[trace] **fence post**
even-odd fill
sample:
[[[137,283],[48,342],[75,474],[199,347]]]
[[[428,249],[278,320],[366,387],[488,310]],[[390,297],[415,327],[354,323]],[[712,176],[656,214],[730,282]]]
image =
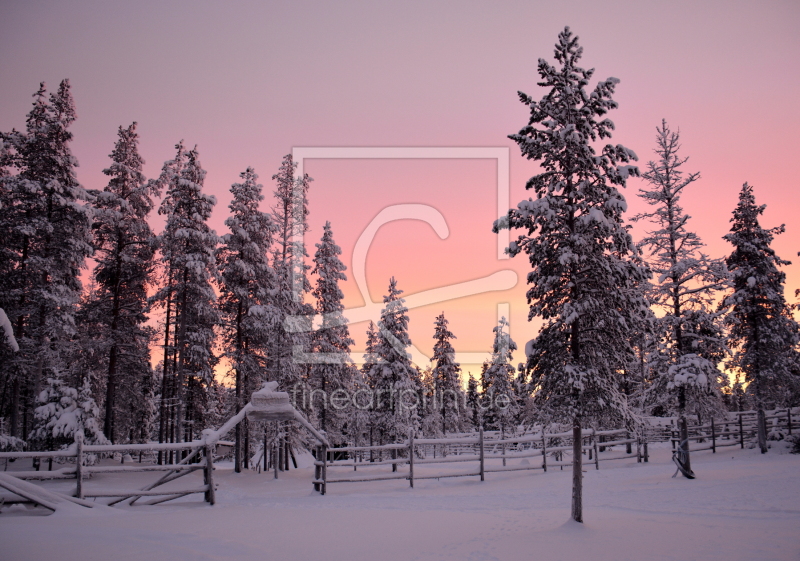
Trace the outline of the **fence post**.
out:
[[[740,411],[738,415],[739,429],[740,445],[742,450],[744,447],[743,424],[743,416]]]
[[[596,470],[599,470],[599,454],[598,450],[597,441],[596,430],[593,429],[592,441],[593,445],[595,461],[595,464]]]
[[[322,478],[323,482],[321,488],[322,489],[321,494],[324,495],[326,494],[327,472],[328,450],[327,446],[323,444],[322,447],[323,464],[322,469]]]
[[[204,448],[205,460],[206,460],[205,467],[205,477],[204,477],[207,488],[205,495],[205,499],[209,504],[214,505],[215,503],[215,491],[213,477],[213,452],[214,446],[212,445],[206,444]]]
[[[76,491],[76,497],[80,499],[84,498],[82,481],[83,479],[83,452],[84,436],[81,430],[75,432],[76,456],[76,478],[77,482]]]
[[[787,409],[787,414],[788,434],[791,435],[792,433],[792,424],[791,411],[791,407],[790,407],[788,408]]]
[[[414,433],[413,428],[409,431],[409,463],[410,475],[409,479],[411,488],[415,487],[414,486]]]
[[[317,444],[315,452],[315,470],[314,477],[315,481],[319,481],[321,478],[321,466],[317,464],[320,460],[321,454],[321,446]],[[314,491],[320,492],[320,484],[315,482],[313,485]]]
[[[479,427],[479,452],[480,474],[480,480],[484,481],[485,477],[484,464],[484,434],[483,427]]]
[[[712,448],[712,453],[716,453],[716,439],[715,424],[713,416],[711,419],[711,426]]]

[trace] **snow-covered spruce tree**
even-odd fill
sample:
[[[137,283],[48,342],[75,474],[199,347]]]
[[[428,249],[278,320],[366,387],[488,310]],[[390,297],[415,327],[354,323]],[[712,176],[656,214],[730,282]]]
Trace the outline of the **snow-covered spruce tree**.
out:
[[[461,385],[460,366],[455,360],[455,351],[450,341],[456,337],[448,328],[448,322],[443,312],[435,320],[434,344],[432,362],[436,362],[432,371],[433,393],[434,402],[441,425],[441,433],[456,432],[462,430],[462,419],[465,400]]]
[[[370,378],[373,382],[374,396],[373,423],[381,443],[389,443],[405,439],[414,425],[418,392],[416,380],[417,376],[411,363],[411,357],[407,350],[411,343],[408,333],[408,321],[407,310],[401,297],[402,291],[398,289],[393,276],[390,280],[388,293],[383,299],[385,305],[378,324],[378,331],[374,354],[375,360],[370,372]]]
[[[37,398],[39,405],[34,412],[35,426],[30,438],[38,448],[52,450],[65,448],[74,442],[76,433],[82,432],[88,444],[109,444],[99,426],[98,420],[100,413],[92,394],[89,378],[85,378],[79,391],[65,383],[61,376],[57,375],[47,379],[45,386]]]
[[[220,288],[220,308],[222,316],[224,345],[235,379],[235,410],[239,412],[251,393],[259,388],[266,366],[270,333],[279,326],[279,313],[273,303],[276,281],[275,272],[269,262],[269,254],[276,228],[270,214],[259,210],[259,204],[263,199],[262,186],[257,183],[258,176],[251,167],[239,175],[245,181],[231,185],[233,200],[229,206],[231,214],[225,222],[231,232],[222,237],[223,245],[216,251],[222,282]],[[234,470],[241,472],[246,428],[240,422],[235,430]]]
[[[518,348],[507,331],[508,323],[504,316],[499,321],[497,326],[493,328],[494,336],[491,359],[482,375],[482,389],[481,396],[484,428],[490,430],[499,430],[502,436],[514,428],[515,419],[518,412],[516,394],[513,386],[515,370],[512,364],[512,352]]]
[[[729,345],[734,352],[728,367],[743,374],[747,386],[746,392],[753,401],[758,412],[758,444],[762,453],[767,453],[765,408],[785,405],[793,386],[797,384],[798,358],[796,348],[798,341],[798,326],[791,314],[784,297],[785,274],[778,267],[791,263],[778,257],[770,246],[774,237],[784,232],[784,226],[767,229],[761,228],[758,217],[764,212],[765,205],[756,205],[752,187],[745,183],[740,193],[738,204],[733,214],[731,232],[723,238],[734,246],[734,252],[725,260],[731,275],[734,292],[726,297],[721,304],[722,309],[730,308],[725,320],[729,330]]]
[[[367,421],[366,426],[370,445],[373,445],[377,436],[377,428],[375,422],[377,417],[376,413],[375,394],[375,380],[372,376],[377,372],[374,368],[378,361],[376,352],[379,340],[377,326],[371,321],[369,321],[366,337],[365,355],[363,355],[364,361],[360,368],[361,376],[361,393],[354,394],[354,403],[356,407],[367,413]]]
[[[535,342],[530,345],[528,369],[537,407],[542,414],[570,422],[574,430],[572,519],[582,522],[582,472],[581,427],[586,417],[610,410],[623,417],[631,415],[624,395],[619,389],[618,373],[633,357],[628,335],[648,310],[636,287],[648,277],[648,270],[640,264],[636,249],[621,217],[627,206],[618,188],[624,186],[628,175],[638,175],[638,168],[624,164],[637,158],[632,151],[620,145],[605,145],[598,154],[591,142],[611,137],[613,122],[602,116],[618,105],[611,98],[618,79],[612,78],[598,83],[592,92],[586,89],[594,72],[576,66],[583,52],[568,26],[559,35],[554,54],[560,68],[539,59],[540,85],[549,89],[540,102],[520,92],[520,100],[531,109],[528,125],[510,137],[518,143],[524,156],[538,162],[544,171],[530,179],[525,187],[536,192],[536,198],[525,200],[494,225],[495,232],[501,228],[523,229],[525,233],[510,244],[509,254],[527,253],[533,270],[528,275],[529,319],[540,316],[545,323]]]
[[[12,436],[27,436],[35,396],[45,379],[56,377],[70,361],[75,348],[70,343],[75,333],[74,316],[82,287],[79,277],[80,270],[92,252],[90,241],[90,210],[86,203],[91,198],[76,180],[75,169],[78,164],[68,147],[73,135],[68,129],[77,117],[68,79],[63,80],[56,92],[48,96],[43,82],[34,96],[33,109],[28,113],[25,132],[14,131],[2,134],[3,153],[2,202],[3,259],[0,304],[13,324],[20,351],[0,365],[0,378],[11,383],[10,411]]]
[[[470,373],[467,385],[466,398],[466,410],[468,422],[472,429],[477,429],[482,426],[481,403],[480,394],[478,388],[478,382],[471,373]]]
[[[670,130],[665,120],[657,130],[657,161],[650,161],[643,177],[650,185],[638,193],[654,210],[636,216],[633,220],[649,220],[655,227],[640,242],[655,278],[647,294],[652,306],[661,312],[657,319],[653,318],[657,348],[650,354],[649,367],[651,383],[647,391],[649,404],[677,412],[686,469],[690,471],[686,412],[692,412],[702,418],[722,410],[721,387],[725,386],[727,378],[716,366],[724,357],[726,349],[721,323],[721,314],[713,311],[715,295],[726,286],[727,272],[722,260],[712,260],[702,253],[703,243],[697,235],[686,228],[689,217],[680,205],[680,198],[686,187],[699,178],[699,173],[684,173],[682,166],[688,160],[679,156],[679,133]]]
[[[212,286],[218,275],[214,254],[220,238],[208,226],[207,221],[216,202],[215,198],[202,192],[205,173],[200,164],[196,148],[186,152],[181,143],[176,146],[178,153],[176,159],[165,164],[160,182],[165,185],[166,193],[158,212],[166,217],[165,229],[157,238],[163,268],[168,281],[153,297],[171,306],[166,313],[174,315],[172,339],[165,338],[167,349],[172,348],[172,353],[165,353],[164,376],[172,378],[166,395],[174,399],[173,425],[170,436],[173,441],[190,440],[204,428],[203,412],[206,398],[206,389],[213,380],[213,370],[217,360],[213,353],[214,327],[219,324],[219,313],[216,304],[217,298]]]
[[[311,178],[306,174],[296,179],[295,174],[297,165],[290,154],[285,156],[277,174],[272,177],[276,184],[272,216],[277,229],[273,248],[273,267],[276,273],[277,290],[274,302],[279,314],[278,323],[270,336],[267,375],[270,379],[278,382],[280,390],[291,392],[296,406],[308,416],[311,412],[307,398],[309,394],[307,383],[308,366],[294,357],[295,350],[307,351],[310,346],[310,333],[302,325],[302,318],[313,316],[314,308],[303,301],[303,295],[312,289],[306,274],[309,267],[304,263],[307,256],[303,238],[308,229],[307,219],[308,213],[307,194]],[[282,432],[288,436],[281,444],[285,451],[286,467],[293,448],[304,447],[308,444],[307,435],[296,423],[286,422]]]
[[[131,430],[141,426],[146,407],[143,397],[151,377],[149,341],[152,333],[145,325],[147,318],[147,291],[152,282],[154,264],[153,233],[146,220],[153,207],[152,197],[160,195],[155,183],[147,182],[142,172],[143,160],[138,152],[138,135],[134,123],[126,128],[119,127],[117,144],[110,156],[113,164],[103,172],[111,178],[104,190],[95,193],[93,229],[96,266],[93,272],[96,288],[86,304],[97,343],[102,349],[97,366],[102,368],[105,385],[105,408],[104,433],[111,442],[116,442],[118,419],[121,415],[122,433],[130,437]],[[136,438],[143,436],[136,430]]]
[[[353,416],[347,398],[352,395],[355,367],[350,358],[350,348],[353,343],[349,333],[347,322],[342,313],[344,309],[342,302],[343,295],[338,283],[347,279],[343,272],[346,268],[339,258],[341,250],[334,241],[330,223],[326,222],[323,229],[323,236],[315,251],[313,274],[317,276],[315,288],[312,293],[316,301],[316,313],[322,316],[322,322],[318,330],[313,332],[312,347],[314,353],[324,353],[324,359],[311,365],[308,381],[312,397],[311,403],[318,426],[327,433],[331,442],[344,443],[348,421]]]

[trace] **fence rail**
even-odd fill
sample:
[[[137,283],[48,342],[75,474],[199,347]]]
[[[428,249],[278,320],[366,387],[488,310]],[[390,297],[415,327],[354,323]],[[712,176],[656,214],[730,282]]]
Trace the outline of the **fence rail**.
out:
[[[460,477],[479,477],[484,482],[486,473],[531,470],[570,466],[572,462],[564,461],[563,455],[572,453],[572,432],[547,433],[542,431],[511,436],[482,430],[477,433],[437,439],[427,438],[415,439],[412,433],[404,442],[374,446],[350,446],[339,448],[317,447],[313,488],[325,495],[329,483],[362,482],[395,480],[407,480],[412,488],[415,480]],[[586,429],[582,431],[581,449],[587,456],[587,464],[593,464],[598,470],[600,462],[634,458],[639,462],[649,462],[648,444],[654,442],[671,442],[674,449],[677,442],[677,427],[645,425],[636,433],[623,429],[602,430]],[[693,452],[709,450],[715,453],[717,447],[740,445],[755,434],[755,411],[733,413],[721,420],[712,419],[709,424],[691,426],[689,441],[705,445],[691,448]],[[784,431],[788,434],[800,428],[800,413],[788,409],[775,411],[766,416],[771,431]],[[433,465],[470,464],[477,464],[476,468],[460,472],[425,473],[420,470]],[[542,460],[528,465],[507,465],[507,461],[531,458]],[[392,473],[368,473],[374,469],[391,465]],[[329,470],[352,469],[350,476]],[[623,450],[611,449],[624,446]]]
[[[110,504],[128,501],[132,504],[142,497],[159,497],[145,504],[156,504],[191,494],[204,493],[204,501],[215,504],[215,489],[213,481],[213,459],[215,446],[221,442],[215,439],[207,439],[181,443],[159,443],[104,445],[84,445],[82,433],[77,433],[73,444],[64,450],[48,451],[0,452],[0,459],[5,459],[7,469],[8,461],[27,458],[39,459],[46,458],[51,461],[51,471],[15,471],[6,473],[18,480],[33,479],[76,479],[76,487],[74,495],[78,500],[88,497],[105,497],[116,498]],[[103,466],[87,465],[87,454],[123,452],[142,452],[144,451],[161,452],[165,451],[186,452],[186,456],[181,462],[173,464],[159,464],[107,465]],[[166,472],[159,480],[143,489],[135,490],[106,489],[102,491],[86,491],[85,482],[94,474],[111,473],[129,473],[132,472]],[[203,471],[204,481],[202,486],[189,489],[175,489],[165,490],[156,488],[188,474],[199,470]],[[75,461],[74,467],[67,467],[52,471],[52,460],[57,458]]]

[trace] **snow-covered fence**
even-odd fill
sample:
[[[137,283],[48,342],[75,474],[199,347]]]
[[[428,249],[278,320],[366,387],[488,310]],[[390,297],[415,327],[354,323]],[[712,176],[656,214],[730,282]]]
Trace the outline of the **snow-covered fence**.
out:
[[[745,447],[745,442],[755,438],[757,433],[757,411],[744,411],[729,413],[725,419],[711,419],[708,424],[700,425],[689,425],[688,430],[689,435],[687,441],[702,445],[698,447],[690,447],[692,452],[710,450],[715,454],[718,447],[735,446]],[[789,409],[771,411],[765,416],[769,438],[774,440],[788,436],[800,429],[800,409]],[[675,449],[680,439],[677,429],[672,430],[671,439],[673,449]]]
[[[564,460],[564,455],[572,454],[572,431],[560,433],[536,433],[516,435],[494,435],[490,440],[482,430],[475,435],[430,439],[417,439],[412,435],[405,442],[375,446],[351,446],[339,448],[318,447],[316,452],[314,489],[324,494],[328,483],[363,482],[394,480],[407,480],[412,488],[415,480],[461,477],[478,477],[484,482],[486,473],[542,469],[545,473],[549,468],[571,466],[573,462]],[[601,461],[636,457],[638,462],[647,461],[643,440],[624,430],[599,431],[583,429],[581,448],[598,470]],[[352,470],[350,475],[329,476],[329,470],[342,468]],[[612,447],[626,445],[626,452],[611,454]],[[466,464],[465,469],[456,470],[457,464]],[[601,456],[601,445],[609,454]],[[386,466],[392,466],[392,471],[386,471]]]
[[[59,458],[74,461],[74,465],[53,471],[44,471],[15,471],[10,473],[18,479],[76,479],[76,489],[74,495],[78,499],[102,497],[114,498],[110,505],[125,501],[132,504],[143,497],[155,497],[148,504],[156,504],[192,494],[203,493],[205,501],[215,504],[215,489],[213,481],[213,463],[214,449],[218,441],[218,435],[214,433],[206,434],[202,440],[180,443],[160,443],[101,445],[85,445],[81,433],[77,433],[74,444],[65,450],[41,452],[33,451],[0,453],[0,459],[20,459],[24,458],[49,459]],[[87,465],[87,454],[112,454],[116,452],[143,452],[145,451],[160,451],[187,452],[186,456],[180,463],[170,464],[94,465]],[[85,489],[85,481],[95,474],[128,473],[134,472],[166,472],[160,479],[142,489],[134,490],[105,489],[101,491]],[[204,481],[202,486],[186,489],[175,489],[165,490],[156,488],[190,473],[203,470]]]

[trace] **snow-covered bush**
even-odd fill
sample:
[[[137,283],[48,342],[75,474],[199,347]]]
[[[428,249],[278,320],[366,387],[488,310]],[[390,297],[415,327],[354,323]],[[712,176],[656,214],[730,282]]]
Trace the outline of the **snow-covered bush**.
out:
[[[22,451],[26,445],[25,441],[13,436],[6,435],[0,434],[0,452]]]
[[[53,449],[66,447],[73,442],[77,431],[83,431],[86,442],[90,444],[109,444],[98,423],[99,409],[92,395],[88,379],[83,383],[79,391],[69,386],[61,378],[56,377],[47,379],[47,385],[37,398],[41,405],[34,411],[35,429],[31,438],[39,446]]]
[[[795,434],[787,437],[786,440],[792,444],[792,447],[790,451],[793,454],[800,454],[800,434]]]

